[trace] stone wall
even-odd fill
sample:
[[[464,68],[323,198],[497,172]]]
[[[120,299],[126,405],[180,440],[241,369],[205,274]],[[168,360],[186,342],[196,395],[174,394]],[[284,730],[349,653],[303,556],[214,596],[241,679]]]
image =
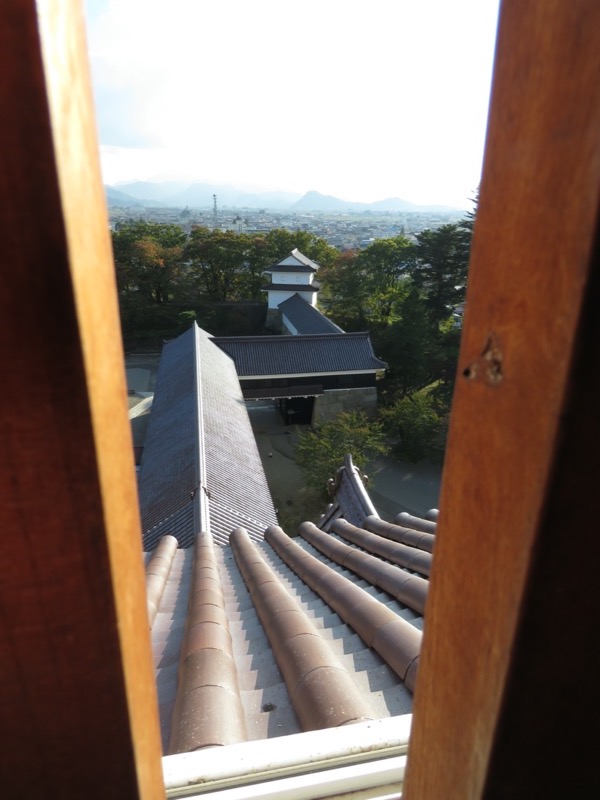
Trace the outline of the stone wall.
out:
[[[373,416],[377,409],[377,387],[364,387],[362,388],[326,390],[323,395],[315,398],[312,421],[312,425],[319,425],[332,419],[340,413],[350,411],[363,411],[369,416]]]

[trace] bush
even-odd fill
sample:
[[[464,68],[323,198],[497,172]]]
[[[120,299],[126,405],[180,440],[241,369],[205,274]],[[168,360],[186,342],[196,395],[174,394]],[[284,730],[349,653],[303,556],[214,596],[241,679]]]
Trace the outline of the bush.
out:
[[[448,425],[448,411],[438,404],[434,396],[426,389],[400,399],[380,413],[381,419],[389,436],[394,440],[393,452],[400,458],[414,463],[425,459],[435,462],[441,462],[443,458]]]
[[[362,469],[378,455],[387,452],[382,425],[378,422],[369,420],[363,412],[343,412],[331,421],[324,423],[318,430],[307,430],[300,433],[295,451],[296,461],[305,474],[306,483],[326,494],[327,480],[334,476],[337,470],[343,463],[344,456],[350,453],[356,466]]]

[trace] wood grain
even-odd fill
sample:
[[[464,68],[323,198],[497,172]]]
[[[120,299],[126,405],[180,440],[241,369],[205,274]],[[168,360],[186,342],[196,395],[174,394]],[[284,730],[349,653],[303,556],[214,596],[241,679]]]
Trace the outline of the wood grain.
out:
[[[73,0],[36,4],[31,0],[0,4],[0,51],[2,55],[0,151],[0,215],[5,266],[0,305],[2,384],[0,399],[2,434],[0,530],[2,534],[0,701],[0,728],[3,732],[0,777],[3,797],[163,797],[157,706],[145,605],[144,578],[131,436],[127,416],[126,387],[107,217],[100,174],[80,3]]]
[[[577,458],[559,448],[566,435],[581,444],[578,474],[597,467],[592,434],[599,428],[568,413],[579,391],[570,378],[580,361],[582,330],[598,337],[583,310],[586,289],[597,264],[595,249],[600,179],[600,4],[585,1],[533,3],[507,0],[502,4],[480,204],[474,235],[463,336],[442,490],[439,525],[431,581],[404,796],[408,799],[557,796],[557,767],[542,775],[539,756],[513,746],[516,723],[535,711],[524,731],[544,731],[545,761],[563,765],[563,779],[582,761],[572,747],[568,749],[574,763],[565,763],[561,751],[567,733],[552,703],[562,669],[573,680],[566,613],[560,616],[563,627],[554,630],[554,651],[545,640],[545,669],[535,653],[540,644],[532,620],[557,611],[547,592],[558,553],[555,549],[552,567],[542,568],[556,540],[549,521],[560,473],[577,466]],[[591,635],[592,620],[580,618],[574,607],[570,616],[574,642]],[[578,520],[590,522],[590,513],[577,514],[577,481],[570,481],[572,496],[555,503],[562,514],[567,506]],[[575,589],[583,576],[566,558],[562,586]],[[536,684],[544,687],[549,702],[528,707],[525,701]],[[560,746],[555,756],[546,747],[553,735]],[[590,535],[577,528],[577,536],[590,545]],[[587,425],[588,436],[576,435],[578,425]],[[569,524],[563,536],[576,534]]]

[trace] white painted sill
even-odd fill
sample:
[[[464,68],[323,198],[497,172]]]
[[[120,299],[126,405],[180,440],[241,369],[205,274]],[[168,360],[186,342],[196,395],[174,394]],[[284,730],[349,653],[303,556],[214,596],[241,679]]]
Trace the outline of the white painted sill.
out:
[[[412,715],[408,714],[336,728],[296,734],[268,740],[254,741],[164,757],[162,761],[167,798],[195,798],[222,800],[315,800],[319,798],[351,797],[355,800],[400,798],[405,767]]]

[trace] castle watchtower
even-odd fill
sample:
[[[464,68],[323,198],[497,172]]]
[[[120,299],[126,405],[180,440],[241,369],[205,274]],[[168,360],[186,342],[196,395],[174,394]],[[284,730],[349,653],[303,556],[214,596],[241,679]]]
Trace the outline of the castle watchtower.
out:
[[[280,304],[297,294],[311,306],[316,307],[317,301],[317,295],[320,285],[314,278],[319,265],[302,254],[298,249],[294,249],[284,258],[265,271],[271,278],[271,282],[263,288],[268,294],[267,326],[277,329],[281,327],[281,312],[279,308]]]
[[[321,285],[314,278],[319,265],[302,254],[298,249],[293,249],[290,254],[265,271],[271,275],[271,282],[263,288],[268,292],[268,309],[277,309],[279,304],[297,293],[312,306],[316,306],[317,293]]]

